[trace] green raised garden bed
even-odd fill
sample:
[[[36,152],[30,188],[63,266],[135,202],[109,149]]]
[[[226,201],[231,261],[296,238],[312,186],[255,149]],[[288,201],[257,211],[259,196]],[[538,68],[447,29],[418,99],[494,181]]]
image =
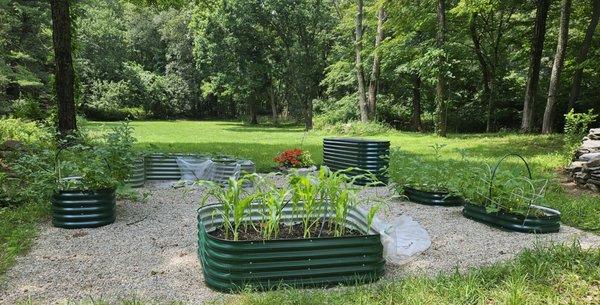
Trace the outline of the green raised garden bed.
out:
[[[434,192],[424,191],[409,187],[404,187],[404,194],[408,197],[410,201],[417,203],[428,205],[447,206],[459,206],[464,204],[464,199],[459,196],[450,195],[446,192]]]
[[[135,161],[134,162],[131,174],[130,176],[125,182],[129,187],[136,188],[143,187],[146,179],[146,174],[144,157],[141,157]]]
[[[531,215],[527,216],[504,212],[487,213],[485,207],[468,203],[466,203],[462,213],[467,218],[493,226],[513,231],[528,233],[549,233],[558,232],[560,228],[560,220],[561,216],[560,212],[546,207],[531,205],[531,214],[541,214],[544,216],[535,216]]]
[[[52,208],[52,224],[56,227],[71,229],[99,227],[113,223],[116,218],[116,201],[115,190],[98,190],[96,191],[60,191],[55,193],[51,198]]]
[[[327,138],[323,140],[324,164],[333,170],[345,170],[350,168],[354,169],[347,174],[352,176],[370,173],[374,175],[378,182],[388,183],[387,168],[389,164],[389,151],[390,145],[389,141],[348,138]],[[355,183],[361,185],[373,182],[372,179],[357,179]]]
[[[348,219],[348,227],[364,232],[365,235],[327,238],[313,238],[237,241],[227,240],[213,236],[211,232],[222,226],[223,221],[219,212],[220,205],[207,205],[198,210],[198,253],[207,286],[219,291],[234,292],[248,288],[261,290],[276,288],[281,286],[304,287],[319,287],[340,284],[353,284],[369,282],[379,279],[383,275],[384,269],[383,247],[378,233],[370,228],[367,233],[365,216],[356,210],[350,211]],[[299,211],[294,214],[289,206],[283,210],[283,221],[288,223],[300,221]],[[249,217],[257,217],[259,205],[254,203]]]

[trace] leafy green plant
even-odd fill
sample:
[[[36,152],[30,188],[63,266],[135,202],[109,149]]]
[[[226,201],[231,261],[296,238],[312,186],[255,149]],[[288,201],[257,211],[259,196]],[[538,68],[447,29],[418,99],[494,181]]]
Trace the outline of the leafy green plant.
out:
[[[284,221],[283,212],[286,207],[291,207],[292,218],[299,219],[302,226],[302,237],[307,238],[313,237],[314,232],[322,232],[326,223],[333,236],[345,236],[349,226],[347,222],[350,211],[360,203],[358,193],[361,188],[353,185],[353,179],[366,178],[370,175],[360,175],[349,179],[345,172],[351,170],[332,172],[326,167],[322,167],[317,173],[305,175],[294,172],[289,179],[287,188],[281,189],[276,187],[272,181],[254,174],[245,176],[239,179],[230,178],[225,188],[213,182],[202,181],[197,183],[207,187],[206,191],[201,200],[202,205],[206,204],[209,198],[214,198],[220,206],[219,212],[223,220],[224,235],[226,239],[233,236],[233,240],[239,240],[239,230],[248,218],[250,210],[257,211],[260,216],[259,220],[255,218],[245,223],[261,233],[263,239],[271,239],[279,237],[281,225]],[[368,225],[372,225],[373,217],[382,204],[374,204],[369,213]],[[241,187],[251,179],[256,188],[250,191]],[[291,233],[292,226],[287,226]],[[366,198],[365,203],[370,202]]]
[[[564,137],[564,142],[563,153],[565,154],[565,158],[570,162],[573,156],[573,154],[578,148],[584,136],[587,135],[589,126],[597,117],[597,115],[593,113],[593,109],[591,109],[586,113],[575,113],[572,108],[565,116]]]
[[[436,143],[429,147],[434,151],[429,160],[413,154],[409,154],[398,149],[392,149],[390,155],[390,160],[389,173],[391,181],[397,184],[399,193],[402,194],[404,187],[411,187],[422,191],[437,192],[446,192],[452,195],[456,195],[460,194],[461,186],[465,179],[468,169],[465,151],[460,152],[462,157],[460,161],[455,161],[455,164],[445,161],[442,155],[443,150],[446,145]]]
[[[233,232],[233,240],[237,241],[239,237],[239,230],[246,214],[246,210],[250,207],[251,203],[259,196],[256,193],[250,194],[243,188],[243,184],[248,183],[252,176],[247,175],[237,179],[230,177],[225,187],[211,181],[199,181],[199,185],[207,186],[205,193],[202,197],[201,201],[201,205],[205,205],[209,198],[215,198],[221,206],[221,215],[223,220],[224,234],[227,240]]]
[[[115,127],[100,139],[85,140],[85,136],[81,136],[84,140],[73,139],[77,144],[59,149],[56,153],[56,182],[59,190],[63,191],[70,190],[88,190],[113,189],[124,182],[130,175],[136,155],[133,149],[134,137],[132,136],[133,130],[126,122]]]
[[[466,179],[461,190],[461,195],[469,202],[473,204],[484,206],[488,213],[501,212],[511,213],[526,216],[531,215],[538,216],[543,215],[538,210],[531,209],[531,205],[546,206],[545,194],[549,183],[548,179],[531,179],[522,172],[515,170],[500,170],[498,167],[494,177],[494,168],[487,164],[481,166],[470,166],[470,178]]]

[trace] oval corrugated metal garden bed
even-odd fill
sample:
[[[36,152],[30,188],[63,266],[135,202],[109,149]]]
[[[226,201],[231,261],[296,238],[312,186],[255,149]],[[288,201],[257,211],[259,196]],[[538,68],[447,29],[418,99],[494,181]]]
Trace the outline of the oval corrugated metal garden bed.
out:
[[[555,210],[544,207],[532,205],[531,209],[544,214],[546,216],[535,216],[531,215],[527,216],[504,212],[487,213],[485,207],[468,203],[466,203],[462,213],[467,218],[493,226],[508,230],[527,233],[549,233],[558,232],[560,228],[560,212]]]
[[[449,196],[449,193],[445,192],[434,192],[424,191],[409,187],[404,187],[404,194],[408,197],[410,201],[417,203],[428,205],[451,206],[459,206],[464,204],[464,199],[459,196]]]
[[[128,179],[124,182],[129,186],[133,188],[138,188],[143,186],[145,182],[146,179],[145,162],[143,157],[139,158],[134,161],[132,171],[129,179]]]
[[[72,229],[98,227],[113,223],[116,218],[116,201],[115,190],[100,190],[98,191],[61,191],[54,194],[51,199],[52,207],[52,224],[57,227]]]
[[[389,162],[389,149],[390,145],[389,141],[351,138],[327,138],[323,140],[323,156],[324,164],[333,170],[345,170],[353,167],[353,170],[347,173],[351,176],[362,175],[366,173],[370,173],[374,175],[377,180],[384,183],[388,183],[387,170]],[[364,185],[373,182],[372,179],[362,178],[356,180],[355,184]]]
[[[198,253],[207,286],[219,291],[234,292],[247,288],[260,290],[276,288],[281,286],[304,287],[319,287],[340,284],[353,284],[369,282],[379,279],[384,271],[383,247],[378,233],[371,229],[365,235],[328,238],[277,239],[273,240],[235,241],[222,239],[209,234],[222,225],[222,219],[218,211],[220,205],[210,205],[200,208],[198,216],[198,234],[199,242]],[[364,232],[366,225],[364,216],[354,209],[349,216],[349,226]],[[293,213],[290,207],[283,210],[283,219],[288,222],[298,221],[300,216]],[[253,220],[258,214],[256,203],[252,208]]]

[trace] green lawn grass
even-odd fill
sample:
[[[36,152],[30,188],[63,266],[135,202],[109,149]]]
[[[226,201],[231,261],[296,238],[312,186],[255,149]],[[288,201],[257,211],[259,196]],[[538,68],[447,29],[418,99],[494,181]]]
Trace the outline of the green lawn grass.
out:
[[[263,172],[271,170],[275,164],[272,157],[285,149],[298,147],[310,151],[316,163],[322,163],[322,141],[324,137],[335,136],[316,131],[306,132],[300,127],[248,126],[238,122],[220,121],[137,121],[129,123],[135,130],[135,135],[138,140],[137,147],[149,151],[228,154],[249,159],[255,162],[258,170]],[[527,135],[510,133],[488,134],[452,134],[445,138],[441,138],[434,135],[409,132],[392,131],[387,133],[367,138],[385,139],[390,140],[392,148],[399,148],[411,154],[421,155],[428,162],[434,162],[431,157],[433,151],[430,146],[437,143],[447,145],[443,150],[443,161],[448,162],[460,160],[462,151],[470,161],[493,163],[508,153],[517,153],[526,158],[531,165],[534,176],[556,177],[557,169],[565,164],[565,159],[560,151],[563,144],[561,135]],[[600,197],[591,195],[571,196],[555,184],[549,193],[549,206],[561,210],[564,223],[595,232],[600,232]],[[95,133],[120,123],[116,122],[89,122],[85,125]],[[506,160],[505,168],[523,168],[523,164],[517,158]]]
[[[43,204],[30,203],[14,208],[0,208],[0,278],[4,273],[12,264],[16,256],[26,251],[37,232],[37,227],[38,220],[48,214],[49,210],[49,203]]]

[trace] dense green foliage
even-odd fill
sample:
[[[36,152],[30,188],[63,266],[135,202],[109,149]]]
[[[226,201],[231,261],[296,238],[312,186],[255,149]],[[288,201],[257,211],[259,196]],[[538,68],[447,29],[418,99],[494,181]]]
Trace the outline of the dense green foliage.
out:
[[[75,72],[77,77],[77,102],[80,112],[93,119],[110,120],[152,118],[245,118],[255,123],[261,115],[274,120],[295,120],[311,127],[313,114],[316,127],[339,124],[359,119],[356,88],[354,37],[355,1],[307,0],[284,1],[280,0],[159,1],[86,0],[73,3]],[[362,58],[365,72],[371,72],[374,54],[378,54],[381,61],[381,71],[376,84],[377,92],[376,120],[404,130],[419,128],[413,115],[418,102],[423,129],[432,130],[435,106],[434,91],[439,70],[447,81],[448,123],[450,130],[469,131],[512,129],[519,127],[536,6],[530,2],[485,0],[446,0],[446,42],[443,48],[436,46],[436,1],[393,1],[365,0]],[[49,6],[45,1],[0,1],[0,113],[11,113],[16,116],[40,119],[53,107],[51,38]],[[575,64],[593,8],[588,0],[573,0],[565,65],[558,84],[555,129],[562,125],[574,69],[584,68],[581,97],[575,104],[575,112],[585,112],[599,102],[595,94],[600,88],[598,27],[591,41],[591,50],[581,65]],[[560,2],[554,1],[550,8],[534,115],[535,126],[540,126],[558,32]],[[377,30],[377,11],[385,10],[382,43],[376,49],[374,43]],[[439,56],[445,58],[443,67],[437,64]],[[367,74],[367,82],[374,80]]]

